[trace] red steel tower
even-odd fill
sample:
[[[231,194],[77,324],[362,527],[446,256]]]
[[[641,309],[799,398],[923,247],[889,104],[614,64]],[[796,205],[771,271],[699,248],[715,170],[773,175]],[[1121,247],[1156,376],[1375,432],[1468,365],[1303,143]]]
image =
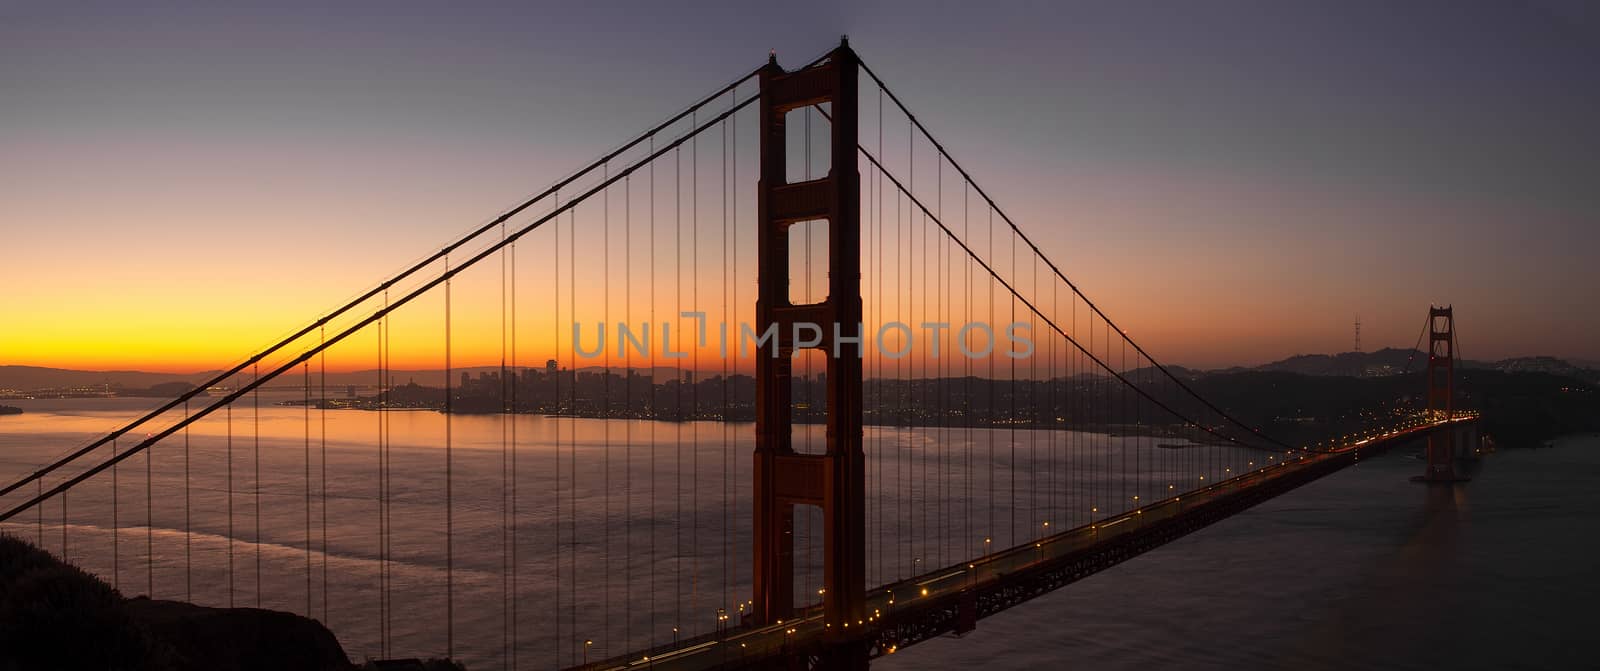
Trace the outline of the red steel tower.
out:
[[[1427,371],[1427,409],[1430,421],[1454,419],[1454,335],[1452,306],[1438,307],[1430,306],[1429,325],[1429,355]],[[1453,482],[1466,479],[1455,474],[1455,429],[1452,425],[1429,433],[1426,454],[1427,467],[1424,475],[1414,479],[1426,482]]]
[[[865,645],[857,634],[865,617],[865,515],[862,399],[862,300],[860,288],[860,180],[856,157],[858,142],[858,59],[844,41],[822,64],[787,73],[772,60],[760,73],[760,174],[758,202],[759,284],[755,327],[763,332],[775,325],[776,357],[763,345],[756,362],[757,401],[753,496],[754,529],[753,616],[758,625],[794,617],[794,506],[817,505],[824,513],[824,616],[830,630],[830,668],[866,668]],[[811,347],[826,354],[827,421],[825,454],[799,454],[793,449],[790,383],[797,340],[793,326],[797,321],[821,326],[821,342]],[[786,172],[786,116],[789,111],[827,103],[831,105],[831,154],[829,174],[819,179],[789,183]],[[795,223],[827,221],[828,261],[828,297],[817,304],[792,304],[789,291],[789,230]]]

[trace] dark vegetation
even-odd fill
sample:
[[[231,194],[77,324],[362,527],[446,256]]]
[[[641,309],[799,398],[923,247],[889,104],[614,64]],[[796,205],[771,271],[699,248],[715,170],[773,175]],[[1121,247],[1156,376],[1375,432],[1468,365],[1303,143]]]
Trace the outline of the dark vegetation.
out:
[[[124,600],[116,590],[78,568],[60,562],[52,555],[14,537],[0,535],[0,669],[7,671],[30,669],[156,669],[185,668],[176,665],[172,651],[158,644],[146,629],[140,627],[123,607]]]
[[[1536,447],[1542,442],[1560,435],[1583,432],[1600,432],[1600,386],[1564,376],[1544,373],[1509,373],[1494,371],[1469,371],[1460,374],[1460,383],[1467,396],[1466,404],[1482,412],[1482,430],[1506,447]]]
[[[1191,383],[1197,391],[1249,423],[1266,428],[1267,432],[1292,441],[1313,441],[1359,429],[1394,411],[1426,407],[1424,373],[1369,378],[1322,376],[1267,372],[1243,372],[1205,375]],[[1456,370],[1457,409],[1482,412],[1480,431],[1495,438],[1501,447],[1531,447],[1561,434],[1600,431],[1600,392],[1596,385],[1573,377],[1541,372],[1509,372],[1481,369]],[[1304,422],[1284,421],[1293,418],[1304,418]]]
[[[355,670],[332,633],[319,623],[290,613],[256,609],[220,609],[140,597],[128,599],[99,579],[18,538],[0,534],[0,671],[34,670],[241,671],[300,669],[311,671]]]

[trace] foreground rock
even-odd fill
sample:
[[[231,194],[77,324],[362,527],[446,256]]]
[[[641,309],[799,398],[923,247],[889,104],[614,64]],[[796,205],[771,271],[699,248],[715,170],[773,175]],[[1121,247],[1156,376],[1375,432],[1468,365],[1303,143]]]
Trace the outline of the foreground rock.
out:
[[[318,622],[289,613],[256,609],[222,609],[144,598],[126,599],[103,581],[15,537],[0,535],[0,671],[31,669],[159,671],[261,671],[291,669],[342,671],[355,669],[332,633]]]
[[[252,608],[209,608],[184,602],[155,600],[139,597],[123,602],[124,611],[155,640],[175,653],[173,669],[214,669],[220,671],[247,671],[275,669],[301,669],[323,671],[344,671],[353,668],[335,636],[319,622],[290,613]]]

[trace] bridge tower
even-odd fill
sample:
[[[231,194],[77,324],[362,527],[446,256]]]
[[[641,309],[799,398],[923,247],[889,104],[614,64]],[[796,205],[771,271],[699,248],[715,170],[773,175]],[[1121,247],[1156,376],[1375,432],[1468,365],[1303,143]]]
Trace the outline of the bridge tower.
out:
[[[1427,370],[1427,409],[1430,420],[1444,419],[1448,420],[1454,418],[1454,349],[1453,306],[1438,307],[1430,306],[1429,323],[1429,356]],[[1425,482],[1453,482],[1466,480],[1455,473],[1455,428],[1449,427],[1429,433],[1426,454],[1427,467],[1424,474],[1413,479]]]
[[[786,73],[772,58],[760,73],[760,173],[758,189],[758,295],[755,327],[764,333],[775,325],[775,354],[763,346],[756,363],[757,398],[753,496],[754,529],[753,616],[758,625],[794,617],[794,506],[813,505],[823,509],[824,616],[829,628],[829,668],[866,668],[866,645],[857,632],[865,620],[865,496],[862,404],[862,298],[860,288],[860,177],[855,158],[858,145],[858,59],[845,40],[823,63]],[[791,381],[794,354],[801,345],[793,326],[796,322],[818,324],[823,331],[818,348],[826,355],[826,453],[797,454],[792,446]],[[787,182],[786,113],[822,103],[831,103],[831,159],[827,176],[809,181]],[[828,223],[828,297],[820,303],[797,305],[790,302],[788,233],[793,224],[824,220]]]

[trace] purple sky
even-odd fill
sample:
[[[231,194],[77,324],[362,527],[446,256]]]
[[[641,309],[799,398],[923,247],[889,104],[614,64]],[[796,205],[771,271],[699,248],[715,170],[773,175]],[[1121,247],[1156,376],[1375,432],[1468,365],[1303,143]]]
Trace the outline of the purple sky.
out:
[[[1600,360],[1600,8],[1588,2],[1261,2],[1181,3],[627,3],[480,5],[417,3],[264,4],[257,9],[44,3],[0,7],[0,263],[5,281],[0,363],[71,364],[73,351],[121,352],[131,367],[145,338],[175,337],[226,319],[238,354],[472,227],[777,51],[785,65],[800,65],[849,34],[852,44],[1075,282],[1165,361],[1198,366],[1253,364],[1297,353],[1348,350],[1357,313],[1367,348],[1411,345],[1430,301],[1456,304],[1464,353],[1474,359],[1543,353]]]

